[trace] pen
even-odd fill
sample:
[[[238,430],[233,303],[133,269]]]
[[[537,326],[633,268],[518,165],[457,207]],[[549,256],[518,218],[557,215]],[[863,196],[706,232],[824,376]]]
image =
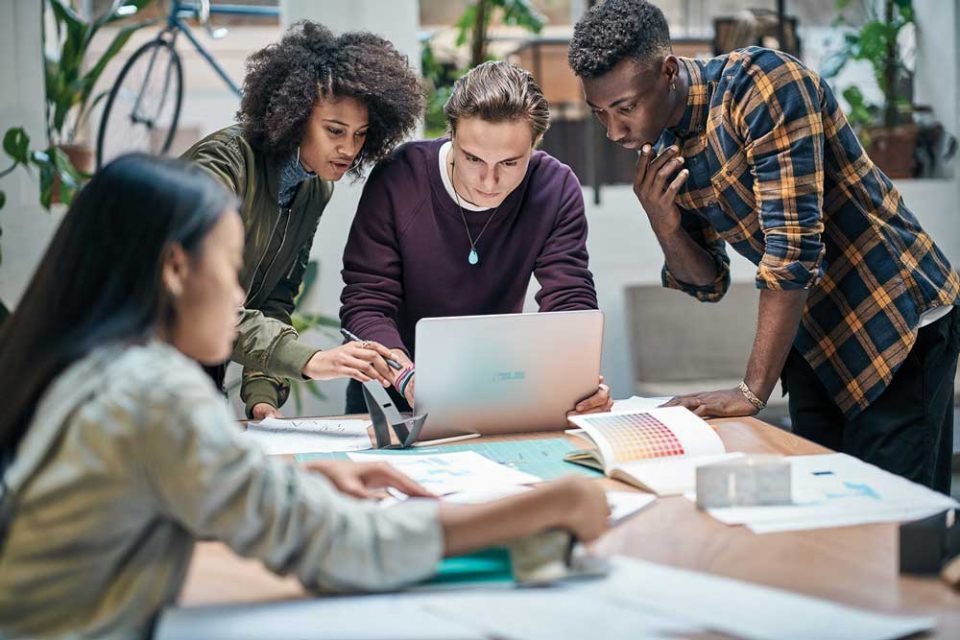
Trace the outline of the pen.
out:
[[[341,334],[348,340],[359,342],[366,342],[342,326],[340,329]],[[402,365],[397,361],[391,358],[384,357],[384,359],[390,367],[396,370],[400,370],[403,369]]]

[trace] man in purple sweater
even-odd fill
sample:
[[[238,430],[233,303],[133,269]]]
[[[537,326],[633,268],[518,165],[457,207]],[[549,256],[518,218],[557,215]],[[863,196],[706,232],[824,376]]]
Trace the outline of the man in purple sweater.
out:
[[[344,252],[341,325],[361,338],[385,344],[408,371],[398,376],[394,400],[401,406],[412,403],[415,382],[413,367],[415,324],[424,317],[520,313],[532,274],[542,286],[536,297],[541,311],[560,311],[598,308],[586,247],[587,224],[580,184],[570,168],[535,147],[549,124],[548,104],[529,73],[505,62],[482,64],[459,80],[445,110],[452,138],[406,144],[374,170],[368,180]],[[570,408],[583,412],[609,409],[609,390],[601,383],[596,394]],[[365,412],[360,385],[351,383],[347,396],[347,412]]]

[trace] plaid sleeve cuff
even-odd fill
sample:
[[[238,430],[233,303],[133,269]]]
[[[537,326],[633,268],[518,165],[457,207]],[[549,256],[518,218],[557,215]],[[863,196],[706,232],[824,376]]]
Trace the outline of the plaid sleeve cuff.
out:
[[[759,263],[756,278],[756,284],[759,289],[764,289],[781,291],[800,290],[808,290],[818,285],[823,276],[823,268],[820,259],[812,263],[797,261],[783,261],[765,254]]]
[[[675,277],[665,263],[661,273],[661,280],[664,287],[680,290],[696,298],[702,302],[718,302],[726,293],[730,284],[730,271],[728,262],[715,255],[714,256],[718,276],[712,282],[705,285],[695,285],[683,282]]]

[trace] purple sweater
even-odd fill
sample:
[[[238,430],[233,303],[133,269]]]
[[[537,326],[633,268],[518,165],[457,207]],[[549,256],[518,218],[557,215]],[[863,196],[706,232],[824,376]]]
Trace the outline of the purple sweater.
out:
[[[439,170],[439,150],[446,139],[407,143],[374,169],[365,186],[345,249],[341,317],[342,325],[362,338],[378,341],[389,348],[404,348],[412,357],[416,322],[425,317],[520,313],[531,275],[535,275],[542,288],[535,297],[541,311],[597,309],[597,300],[586,247],[587,224],[580,184],[570,168],[542,151],[535,151],[523,181],[502,203],[477,245],[479,265],[468,264],[470,246],[459,210],[444,187]],[[465,213],[472,237],[476,238],[495,210]]]

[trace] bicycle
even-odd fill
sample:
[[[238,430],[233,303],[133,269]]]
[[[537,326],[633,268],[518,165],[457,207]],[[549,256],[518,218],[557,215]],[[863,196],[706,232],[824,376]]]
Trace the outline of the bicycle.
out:
[[[215,40],[224,37],[228,29],[211,27],[210,15],[229,15],[279,17],[279,8],[271,6],[211,5],[210,0],[170,0],[170,8],[165,25],[155,38],[137,49],[123,66],[108,96],[100,121],[96,149],[96,165],[98,169],[115,156],[132,151],[143,151],[160,156],[168,151],[177,129],[183,97],[183,75],[180,57],[176,50],[176,39],[181,32],[236,96],[241,97],[241,90],[209,51],[198,40],[186,21],[194,18]]]

